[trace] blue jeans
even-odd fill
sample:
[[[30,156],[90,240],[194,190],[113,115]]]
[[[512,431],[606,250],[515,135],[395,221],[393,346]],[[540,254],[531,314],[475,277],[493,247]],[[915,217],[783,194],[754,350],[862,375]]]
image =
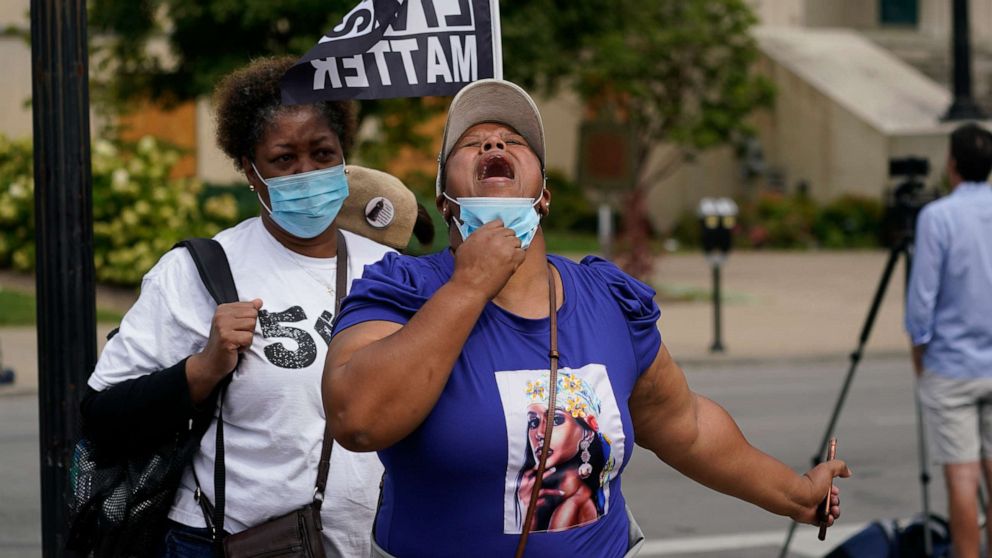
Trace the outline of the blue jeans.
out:
[[[212,558],[216,557],[214,544],[211,540],[209,528],[201,528],[191,527],[169,520],[166,532],[158,558]]]

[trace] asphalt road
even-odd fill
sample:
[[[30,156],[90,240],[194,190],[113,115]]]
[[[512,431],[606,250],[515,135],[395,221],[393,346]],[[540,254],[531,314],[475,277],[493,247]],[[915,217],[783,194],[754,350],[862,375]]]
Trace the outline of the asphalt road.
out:
[[[894,517],[907,518],[922,510],[917,423],[911,367],[908,358],[865,359],[857,369],[837,425],[838,457],[847,460],[855,476],[841,482],[842,514],[838,526],[854,531],[873,519]],[[822,438],[850,364],[847,359],[812,362],[769,362],[713,368],[694,367],[687,370],[692,389],[722,404],[733,415],[752,444],[799,470],[806,470]],[[644,450],[637,452],[624,475],[624,491],[650,542],[642,556],[699,557],[776,557],[789,522],[734,499],[713,492],[688,480]],[[816,528],[807,526],[799,528],[792,556],[821,556],[843,539],[843,528],[829,532],[826,543],[815,540]],[[939,471],[932,471],[936,479],[930,483],[931,509],[945,513],[946,499]]]
[[[855,477],[841,483],[843,515],[824,543],[815,540],[815,527],[800,527],[791,557],[822,556],[845,537],[875,518],[909,517],[921,509],[916,419],[909,359],[868,357],[858,368],[837,428],[838,457],[848,460]],[[805,470],[821,438],[849,366],[845,359],[810,361],[761,361],[745,364],[691,365],[687,371],[693,389],[721,403],[733,414],[751,443],[799,470]],[[788,521],[688,481],[644,449],[638,449],[623,477],[624,494],[649,539],[641,556],[746,558],[777,556]],[[0,396],[0,558],[28,558],[40,556],[40,501],[39,497],[37,397],[30,394]],[[946,502],[939,473],[930,488],[933,509],[943,512]]]

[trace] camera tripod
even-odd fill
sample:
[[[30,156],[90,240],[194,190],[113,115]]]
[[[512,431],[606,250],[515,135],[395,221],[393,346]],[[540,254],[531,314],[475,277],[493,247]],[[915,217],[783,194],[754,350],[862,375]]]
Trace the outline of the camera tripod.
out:
[[[837,400],[817,452],[812,458],[813,467],[824,461],[830,439],[833,435],[840,413],[845,401],[881,304],[896,265],[902,256],[905,261],[905,281],[907,285],[911,267],[913,247],[913,235],[907,232],[890,248],[889,255],[860,335],[857,348],[850,355],[850,365]],[[918,432],[919,462],[924,524],[924,540],[925,556],[932,556],[932,540],[929,526],[930,518],[929,486],[930,480],[929,459],[919,397],[915,395]],[[790,526],[778,558],[786,558],[797,525],[794,521]],[[907,231],[913,230],[910,226]]]

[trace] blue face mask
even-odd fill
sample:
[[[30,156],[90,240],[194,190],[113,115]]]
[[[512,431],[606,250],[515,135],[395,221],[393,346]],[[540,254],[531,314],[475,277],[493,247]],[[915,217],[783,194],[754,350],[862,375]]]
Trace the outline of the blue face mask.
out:
[[[349,193],[349,189],[344,164],[302,173],[264,179],[252,162],[252,167],[259,178],[267,188],[271,204],[271,208],[265,204],[259,195],[259,200],[277,225],[293,236],[306,239],[313,238],[325,231],[337,215]]]
[[[460,197],[454,200],[445,193],[444,197],[461,208],[460,215],[461,219],[452,216],[452,220],[457,227],[463,239],[467,239],[472,233],[486,223],[499,219],[503,222],[504,226],[512,230],[520,241],[523,249],[527,249],[533,239],[540,221],[540,216],[534,208],[541,199],[540,194],[536,199],[526,198],[480,197]]]

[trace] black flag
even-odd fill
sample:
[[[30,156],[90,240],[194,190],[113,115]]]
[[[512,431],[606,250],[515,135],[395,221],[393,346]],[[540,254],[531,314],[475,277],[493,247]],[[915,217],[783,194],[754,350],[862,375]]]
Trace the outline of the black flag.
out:
[[[479,79],[502,77],[498,0],[364,0],[354,8],[284,75],[281,82],[283,104],[298,104],[325,100],[386,98],[453,95],[466,84]]]

